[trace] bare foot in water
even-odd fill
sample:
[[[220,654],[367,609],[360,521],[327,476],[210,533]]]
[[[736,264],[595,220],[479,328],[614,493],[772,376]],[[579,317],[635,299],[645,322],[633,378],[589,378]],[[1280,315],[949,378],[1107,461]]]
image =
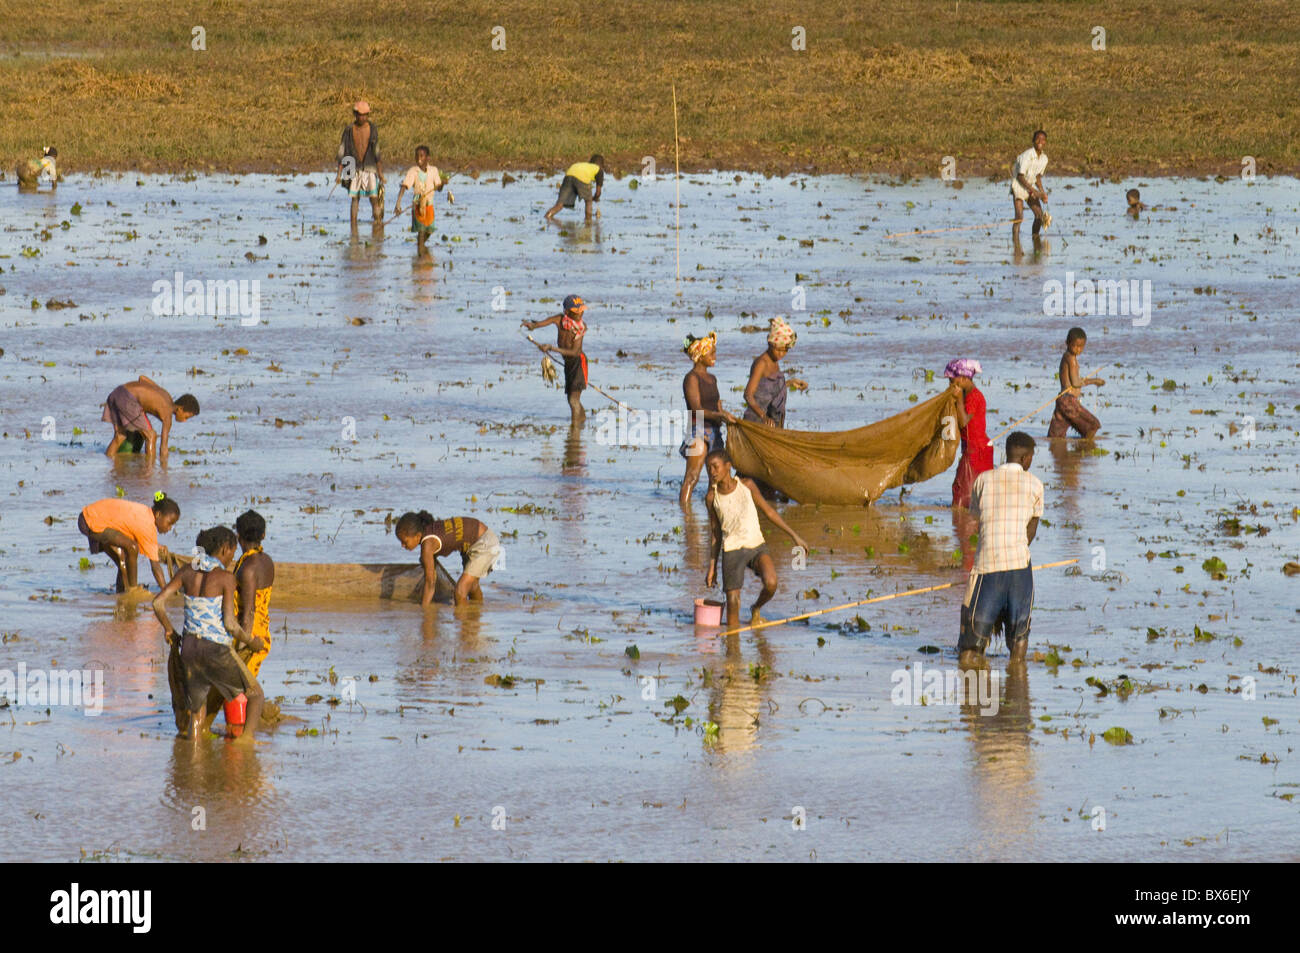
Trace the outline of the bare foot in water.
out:
[[[959,668],[966,669],[984,669],[988,668],[989,664],[988,660],[982,652],[972,649],[964,650],[959,653]]]
[[[765,620],[761,615],[758,607],[753,607],[751,610],[750,625],[755,625],[763,623]]]

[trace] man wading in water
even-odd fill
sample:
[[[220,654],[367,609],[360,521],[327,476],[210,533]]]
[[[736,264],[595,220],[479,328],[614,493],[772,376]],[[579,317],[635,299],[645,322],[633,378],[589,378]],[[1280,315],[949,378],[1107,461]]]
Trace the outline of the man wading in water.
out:
[[[341,181],[347,170],[349,194],[351,198],[350,219],[353,228],[357,227],[360,196],[366,196],[370,199],[373,221],[382,226],[384,179],[380,157],[377,127],[369,120],[370,108],[366,101],[358,101],[354,107],[354,123],[344,127],[337,155],[338,166],[336,185]]]
[[[986,667],[985,650],[999,628],[1004,633],[1012,664],[1023,664],[1028,644],[1033,596],[1033,577],[1029,550],[1043,512],[1044,485],[1029,472],[1036,443],[1032,437],[1016,430],[1006,440],[1006,464],[978,475],[970,494],[970,514],[979,521],[978,547],[961,612],[959,643],[959,665],[963,667]]]

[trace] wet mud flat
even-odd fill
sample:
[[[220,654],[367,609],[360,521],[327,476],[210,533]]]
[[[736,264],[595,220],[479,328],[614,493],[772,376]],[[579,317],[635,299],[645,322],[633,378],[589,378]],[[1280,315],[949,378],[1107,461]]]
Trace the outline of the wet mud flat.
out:
[[[596,225],[541,226],[553,182],[454,181],[430,260],[418,258],[403,223],[349,237],[345,205],[315,178],[70,178],[54,197],[0,192],[0,307],[4,509],[0,513],[0,670],[103,670],[102,714],[32,703],[0,709],[6,857],[17,860],[294,859],[1288,859],[1297,856],[1297,584],[1282,568],[1300,557],[1293,283],[1298,276],[1294,181],[1049,181],[1056,233],[1016,254],[1003,227],[890,240],[886,233],[996,221],[1008,210],[1004,185],[690,175],[682,184],[681,284],[676,281],[671,181],[613,184]],[[1104,422],[1097,441],[1041,442],[1032,467],[1047,487],[1034,562],[1079,558],[1078,567],[1039,573],[1028,671],[1014,678],[996,653],[997,706],[900,696],[931,672],[952,670],[962,586],[728,638],[692,628],[688,609],[703,590],[709,539],[701,487],[689,514],[675,502],[683,465],[674,440],[628,447],[602,442],[604,399],[589,391],[587,426],[571,430],[561,392],[547,388],[517,322],[553,314],[569,292],[589,301],[591,380],[639,411],[680,410],[681,337],[717,329],[722,400],[733,409],[770,315],[790,315],[800,338],[785,365],[811,388],[789,396],[789,426],[833,431],[883,418],[936,391],[951,356],[981,359],[990,434],[1049,399],[1067,327],[1089,330],[1082,367],[1108,381],[1084,401]],[[195,754],[171,738],[162,637],[148,607],[117,607],[102,557],[83,570],[78,508],[119,490],[135,500],[162,488],[182,504],[182,521],[165,543],[185,551],[198,530],[254,506],[268,518],[268,552],[291,562],[387,562],[405,558],[385,522],[410,508],[480,517],[502,537],[507,563],[485,581],[485,609],[272,603],[273,647],[262,682],[290,717],[251,750],[213,741]],[[864,507],[786,506],[784,515],[814,549],[798,570],[784,537],[767,532],[783,577],[769,619],[909,588],[962,580],[963,526],[949,512],[949,479],[938,478]],[[174,427],[168,470],[104,458],[103,397],[137,372],[201,400],[200,417]],[[180,271],[186,279],[259,281],[259,317],[154,314],[155,285]],[[1050,281],[1151,281],[1149,324],[1128,315],[1045,315]],[[1123,191],[1134,184],[1157,209],[1135,222],[1122,215]],[[1021,428],[1042,438],[1049,410]]]

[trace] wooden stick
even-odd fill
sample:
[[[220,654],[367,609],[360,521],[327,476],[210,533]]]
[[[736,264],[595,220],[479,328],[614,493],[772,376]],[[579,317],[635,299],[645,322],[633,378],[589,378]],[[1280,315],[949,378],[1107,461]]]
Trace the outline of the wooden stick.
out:
[[[773,621],[766,621],[735,629],[724,629],[727,635],[769,627],[810,618],[828,613],[907,596],[942,590],[963,584],[955,581],[866,599]],[[1077,558],[1032,567],[1034,571],[1074,564],[1078,562]]]
[[[681,229],[680,218],[680,165],[677,108],[674,83],[672,88],[674,128],[675,170],[676,208],[676,230],[675,234],[676,256],[676,270],[677,294],[681,295],[680,284],[680,233]]]
[[[588,380],[586,386],[600,394],[615,404],[630,411],[634,410],[624,402],[610,395]],[[545,346],[536,341],[531,335],[526,335],[527,339],[541,350],[543,354],[550,355]]]
[[[974,229],[990,228],[1005,224],[1020,224],[1024,219],[1016,219],[994,222],[985,224],[964,226],[949,228],[931,229],[908,232],[899,232],[886,234],[884,238],[889,239],[900,237],[940,233]]]
[[[1043,403],[1032,411],[1013,422],[995,436],[989,439],[989,446],[994,446],[994,441],[1006,434],[1021,423],[1039,413],[1050,404],[1054,402],[1069,392],[1071,388],[1066,388],[1056,396]],[[1104,364],[1097,367],[1088,377],[1096,376],[1094,375],[1109,364]]]

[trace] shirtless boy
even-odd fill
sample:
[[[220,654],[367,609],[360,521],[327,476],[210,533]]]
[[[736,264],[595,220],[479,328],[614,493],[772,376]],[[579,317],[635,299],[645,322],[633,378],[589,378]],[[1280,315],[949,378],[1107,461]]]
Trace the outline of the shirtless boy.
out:
[[[147,376],[141,374],[138,380],[129,382],[114,389],[107,398],[102,420],[113,424],[114,434],[105,454],[112,458],[125,440],[137,432],[147,444],[147,454],[151,459],[158,450],[159,436],[148,421],[148,414],[158,418],[161,425],[160,463],[166,463],[168,455],[168,440],[172,418],[181,423],[199,414],[199,403],[193,395],[185,394],[174,401],[169,393]]]
[[[1082,386],[1104,386],[1103,378],[1081,378],[1077,359],[1086,346],[1087,337],[1083,328],[1073,327],[1067,333],[1066,350],[1062,357],[1059,370],[1060,385],[1063,391],[1068,391],[1057,398],[1055,409],[1048,431],[1048,438],[1065,437],[1071,425],[1084,439],[1091,439],[1100,428],[1100,421],[1083,407],[1079,400]]]

